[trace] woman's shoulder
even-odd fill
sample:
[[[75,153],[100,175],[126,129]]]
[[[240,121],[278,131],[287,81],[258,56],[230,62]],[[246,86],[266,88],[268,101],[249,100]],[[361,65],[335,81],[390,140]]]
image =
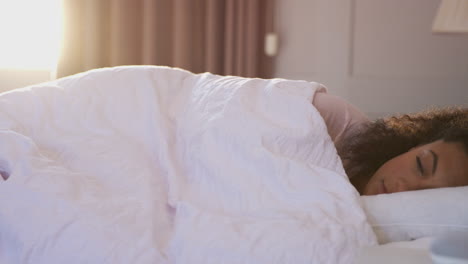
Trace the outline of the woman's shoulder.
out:
[[[335,144],[346,135],[346,133],[357,128],[360,125],[369,122],[369,118],[365,114],[352,104],[341,98],[330,94],[324,91],[320,91],[315,94],[312,104],[316,107],[326,124],[328,132]]]

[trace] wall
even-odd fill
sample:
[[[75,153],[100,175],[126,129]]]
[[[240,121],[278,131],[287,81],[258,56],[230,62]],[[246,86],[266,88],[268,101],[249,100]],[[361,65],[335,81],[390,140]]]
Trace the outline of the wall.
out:
[[[25,87],[26,86],[43,82],[50,80],[50,72],[46,70],[26,70],[4,69],[0,69],[0,92],[2,92],[17,88]]]
[[[468,35],[431,34],[431,25],[440,1],[434,0],[277,0],[277,28],[280,38],[280,47],[276,62],[275,77],[323,82],[328,87],[330,92],[345,98],[360,108],[370,116],[375,117],[396,113],[417,111],[432,106],[460,105],[468,106]]]
[[[420,110],[430,106],[461,105],[468,106],[468,35],[433,35],[430,30],[439,0],[277,0],[277,27],[280,37],[280,47],[276,62],[275,77],[323,82],[328,87],[330,92],[343,97],[356,105],[372,117],[380,116],[399,112],[411,112]],[[49,80],[49,71],[0,70],[0,92],[15,88]]]

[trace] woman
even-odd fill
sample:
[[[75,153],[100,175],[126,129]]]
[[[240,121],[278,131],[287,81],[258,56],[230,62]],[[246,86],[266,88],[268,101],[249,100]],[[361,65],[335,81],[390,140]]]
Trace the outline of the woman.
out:
[[[371,122],[357,109],[340,99],[324,93],[317,93],[313,103],[325,119],[329,132],[337,147],[338,153],[342,159],[344,167],[352,183],[362,195],[372,195],[433,188],[463,186],[468,185],[468,109],[458,108],[433,109],[418,113],[381,119]]]

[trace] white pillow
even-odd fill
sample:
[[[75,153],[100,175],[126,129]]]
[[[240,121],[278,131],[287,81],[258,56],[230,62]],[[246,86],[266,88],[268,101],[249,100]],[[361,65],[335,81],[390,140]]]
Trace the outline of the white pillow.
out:
[[[401,241],[407,241],[417,239],[424,237],[445,235],[451,233],[463,233],[468,235],[468,186],[459,187],[432,189],[371,196],[362,196],[361,200],[368,219],[371,224],[380,244]]]

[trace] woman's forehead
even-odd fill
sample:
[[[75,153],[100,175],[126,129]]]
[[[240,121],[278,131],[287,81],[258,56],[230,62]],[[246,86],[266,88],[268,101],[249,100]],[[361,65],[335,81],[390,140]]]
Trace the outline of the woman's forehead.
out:
[[[434,152],[437,157],[438,167],[436,173],[440,177],[444,178],[450,185],[455,186],[464,185],[468,185],[468,154],[464,150],[462,143],[451,142],[437,141],[433,143],[428,145],[425,149],[429,149]]]
[[[420,146],[420,148],[425,149],[430,149],[434,151],[438,151],[450,155],[455,155],[461,157],[468,157],[468,154],[464,151],[464,147],[462,143],[456,142],[447,142],[442,140],[438,140],[433,142]]]

